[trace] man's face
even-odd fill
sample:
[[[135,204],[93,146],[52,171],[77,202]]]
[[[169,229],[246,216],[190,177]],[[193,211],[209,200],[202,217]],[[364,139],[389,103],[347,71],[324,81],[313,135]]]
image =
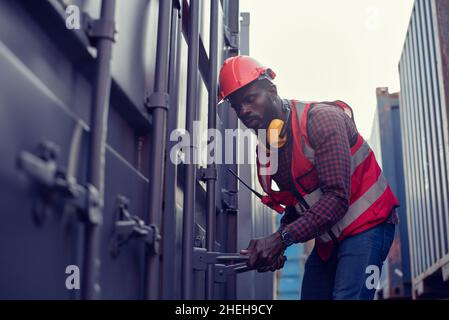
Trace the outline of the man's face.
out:
[[[274,104],[272,98],[273,90],[261,85],[257,82],[254,82],[240,89],[231,95],[229,100],[230,100],[232,108],[236,111],[238,118],[244,123],[247,128],[255,130],[267,128],[267,125],[273,118],[272,114],[274,110]]]

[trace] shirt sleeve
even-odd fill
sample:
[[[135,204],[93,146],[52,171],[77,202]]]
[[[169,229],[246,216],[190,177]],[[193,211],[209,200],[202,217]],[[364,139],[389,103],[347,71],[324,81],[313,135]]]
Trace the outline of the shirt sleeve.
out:
[[[317,105],[309,111],[308,120],[308,135],[310,143],[315,152],[315,167],[317,171],[319,180],[319,186],[322,192],[321,198],[302,216],[285,227],[285,228],[292,236],[295,242],[305,242],[318,236],[326,232],[345,215],[349,207],[350,191],[350,167],[351,159],[350,146],[347,125],[351,120],[343,111],[334,106],[322,105]]]

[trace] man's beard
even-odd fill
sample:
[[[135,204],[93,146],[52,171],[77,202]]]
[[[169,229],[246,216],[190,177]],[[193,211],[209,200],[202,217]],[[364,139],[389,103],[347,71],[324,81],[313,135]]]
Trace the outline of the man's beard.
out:
[[[276,103],[274,98],[267,98],[266,105],[267,106],[265,112],[263,120],[263,129],[268,129],[270,122],[274,119],[278,118],[276,111]]]

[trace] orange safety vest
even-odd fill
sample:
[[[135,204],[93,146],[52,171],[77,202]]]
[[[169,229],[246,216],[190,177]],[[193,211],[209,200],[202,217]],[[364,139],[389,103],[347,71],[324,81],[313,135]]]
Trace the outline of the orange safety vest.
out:
[[[358,134],[357,142],[351,147],[351,190],[348,211],[328,232],[317,236],[316,241],[318,253],[322,260],[326,260],[330,257],[335,241],[340,242],[347,237],[360,233],[385,221],[393,209],[399,205],[398,201],[393,193],[376,160],[374,153],[362,136]],[[303,103],[292,100],[290,104],[292,111],[292,131],[293,141],[291,174],[297,190],[289,191],[272,191],[271,186],[272,175],[260,175],[261,164],[257,155],[257,169],[259,181],[266,195],[262,197],[262,202],[278,212],[283,214],[285,206],[293,206],[300,215],[306,214],[306,210],[301,206],[298,198],[294,194],[298,192],[310,208],[321,198],[322,192],[319,187],[319,181],[314,158],[315,152],[310,144],[307,133],[307,118],[308,112],[316,103]],[[352,118],[352,109],[342,101],[336,101],[328,104],[341,108]],[[265,164],[265,171],[270,164]]]

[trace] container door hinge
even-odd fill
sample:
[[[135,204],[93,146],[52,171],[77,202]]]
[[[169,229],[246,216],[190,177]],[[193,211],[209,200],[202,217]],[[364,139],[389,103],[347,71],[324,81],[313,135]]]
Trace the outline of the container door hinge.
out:
[[[161,236],[156,225],[146,225],[144,221],[140,217],[130,214],[129,209],[129,199],[122,195],[117,195],[117,219],[115,223],[114,231],[112,236],[110,252],[114,258],[118,256],[121,248],[125,245],[132,239],[137,239],[144,242],[151,253],[158,254],[160,245]]]
[[[90,17],[87,13],[83,13],[83,27],[90,41],[91,45],[94,46],[99,39],[107,39],[115,43],[115,35],[118,33],[115,27],[115,23],[113,20],[99,19],[94,19]]]
[[[222,196],[223,208],[226,212],[227,213],[236,214],[238,211],[238,196],[236,191],[229,190],[225,189],[222,189]]]
[[[57,161],[59,153],[59,147],[52,142],[47,141],[39,144],[36,154],[26,151],[20,151],[17,161],[18,168],[28,176],[33,182],[39,195],[39,198],[33,210],[33,219],[37,225],[42,225],[49,216],[52,211],[62,211],[57,209],[69,207],[74,208],[78,215],[79,220],[93,225],[102,223],[102,207],[98,190],[93,186],[89,184],[83,185],[78,184],[75,178],[66,174],[65,170],[58,166]]]
[[[148,112],[149,112],[153,109],[158,108],[160,108],[168,110],[169,106],[169,95],[168,93],[160,92],[154,92],[152,93],[147,95],[144,99],[144,104]]]
[[[232,50],[238,51],[239,50],[239,46],[240,38],[239,33],[237,32],[232,31],[228,26],[224,26],[224,36],[225,42],[229,49]]]
[[[206,182],[209,180],[217,180],[217,171],[216,167],[205,167],[207,168],[200,167],[198,170],[198,175],[197,173],[198,180],[205,182]]]

